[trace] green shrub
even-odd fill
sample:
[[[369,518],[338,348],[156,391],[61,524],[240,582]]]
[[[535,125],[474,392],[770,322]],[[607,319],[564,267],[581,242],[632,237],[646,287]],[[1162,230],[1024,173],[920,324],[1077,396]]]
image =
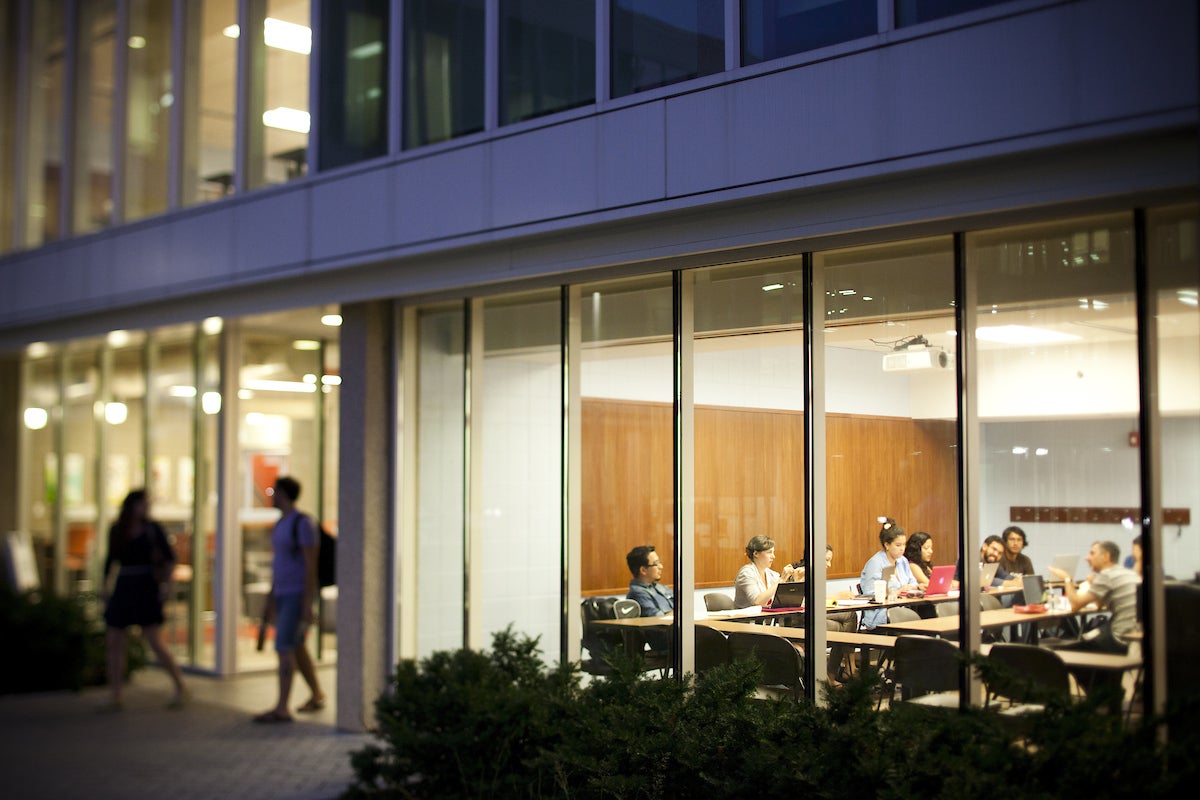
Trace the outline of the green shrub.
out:
[[[0,659],[0,694],[69,689],[77,691],[86,686],[103,684],[106,680],[105,631],[99,612],[99,600],[94,594],[82,594],[70,597],[61,597],[51,592],[37,591],[19,594],[0,588],[0,628],[4,633],[5,658]],[[145,646],[138,640],[131,638],[128,666],[130,672],[146,664]]]
[[[1025,797],[1110,796],[1132,793],[1153,797],[1180,793],[1198,777],[1195,759],[1200,739],[1186,724],[1163,745],[1153,724],[1124,727],[1121,718],[1094,704],[1049,703],[1045,712],[1022,719],[1020,726],[986,708],[957,712],[905,704],[875,713],[871,693],[877,676],[867,674],[829,693],[825,707],[756,698],[757,663],[737,662],[708,672],[702,681],[647,678],[636,661],[615,661],[613,674],[583,686],[576,666],[543,667],[536,642],[508,631],[496,635],[490,652],[439,652],[420,662],[401,661],[387,691],[377,701],[379,742],[352,755],[355,778],[346,798],[667,798],[742,798],[749,792],[759,796],[910,798],[915,795],[974,797],[989,792]]]

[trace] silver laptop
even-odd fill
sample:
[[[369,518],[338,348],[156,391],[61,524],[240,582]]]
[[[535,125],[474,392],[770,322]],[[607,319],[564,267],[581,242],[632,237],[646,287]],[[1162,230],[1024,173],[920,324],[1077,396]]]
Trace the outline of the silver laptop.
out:
[[[980,587],[986,589],[991,587],[999,567],[999,562],[992,562],[990,563],[985,563],[981,565],[980,582]]]
[[[1050,566],[1062,570],[1074,580],[1080,559],[1079,554],[1061,554],[1055,556]],[[1046,580],[1051,581],[1058,581],[1060,578],[1048,569],[1046,570]]]

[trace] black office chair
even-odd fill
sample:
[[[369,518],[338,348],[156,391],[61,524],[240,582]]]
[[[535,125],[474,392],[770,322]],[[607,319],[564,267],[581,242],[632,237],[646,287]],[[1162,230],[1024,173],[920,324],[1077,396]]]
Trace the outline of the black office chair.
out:
[[[1013,643],[997,643],[992,646],[987,656],[988,662],[997,668],[987,673],[988,702],[997,697],[1003,697],[1015,703],[1041,705],[1053,698],[1066,699],[1070,697],[1071,687],[1068,669],[1060,656],[1053,650],[1030,645]]]
[[[896,683],[900,685],[902,700],[928,705],[958,707],[958,697],[939,694],[959,690],[959,651],[954,644],[946,640],[928,636],[904,635],[897,638],[893,653],[893,665]]]
[[[1168,581],[1164,585],[1164,611],[1168,622],[1166,632],[1166,672],[1168,695],[1173,703],[1192,697],[1200,693],[1200,627],[1194,623],[1200,616],[1200,584]]]
[[[729,634],[728,641],[730,657],[736,660],[757,660],[763,665],[763,671],[758,683],[759,687],[773,691],[789,691],[796,702],[800,701],[804,689],[803,678],[803,657],[789,640],[774,635],[733,632]]]
[[[609,660],[613,654],[623,648],[623,638],[620,630],[593,624],[598,619],[615,619],[614,606],[615,598],[609,597],[584,598],[581,604],[583,633],[582,644],[589,654],[589,658],[582,660],[581,665],[585,672],[595,675],[611,675],[612,669]]]
[[[619,619],[636,618],[641,616],[641,607],[637,600],[626,598],[615,600],[613,604],[613,612],[614,618]]]
[[[730,662],[730,651],[727,636],[722,632],[704,625],[696,625],[695,630],[695,672],[697,677],[701,677],[712,668]]]
[[[708,612],[729,610],[733,610],[733,599],[726,594],[721,592],[709,592],[704,595],[704,601]]]

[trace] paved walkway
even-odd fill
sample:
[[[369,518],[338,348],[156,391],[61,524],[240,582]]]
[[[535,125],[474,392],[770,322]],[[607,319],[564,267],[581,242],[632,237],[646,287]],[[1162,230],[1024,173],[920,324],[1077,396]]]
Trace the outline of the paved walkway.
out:
[[[188,675],[193,700],[184,710],[172,711],[164,708],[170,692],[168,679],[157,669],[140,670],[127,692],[125,709],[116,713],[99,712],[108,694],[102,689],[23,695],[0,696],[0,794],[12,800],[91,798],[95,800],[122,799],[278,798],[282,800],[332,800],[344,790],[353,776],[348,755],[373,740],[369,735],[338,732],[333,726],[333,711],[328,707],[314,718],[301,715],[291,724],[262,725],[251,723],[252,712],[272,705],[275,678],[265,675],[219,680]],[[333,670],[321,671],[326,694],[333,697]],[[307,690],[301,685],[293,691],[293,706],[307,698]]]

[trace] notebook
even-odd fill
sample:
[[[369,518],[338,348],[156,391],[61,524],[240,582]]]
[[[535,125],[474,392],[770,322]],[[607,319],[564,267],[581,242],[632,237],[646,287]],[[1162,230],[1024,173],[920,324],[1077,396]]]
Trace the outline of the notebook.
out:
[[[928,583],[925,589],[925,597],[948,594],[951,587],[954,575],[955,569],[954,565],[945,565],[943,566],[936,566],[932,569]]]
[[[771,605],[772,609],[794,608],[798,609],[804,606],[805,600],[805,582],[791,582],[789,583],[779,583],[776,588],[775,597]]]
[[[998,562],[986,563],[981,565],[980,584],[981,588],[986,589],[992,586],[997,571],[999,566]]]
[[[1062,554],[1054,556],[1051,566],[1062,570],[1073,579],[1075,578],[1080,558],[1079,554]],[[1047,568],[1045,580],[1056,581],[1061,579]]]

